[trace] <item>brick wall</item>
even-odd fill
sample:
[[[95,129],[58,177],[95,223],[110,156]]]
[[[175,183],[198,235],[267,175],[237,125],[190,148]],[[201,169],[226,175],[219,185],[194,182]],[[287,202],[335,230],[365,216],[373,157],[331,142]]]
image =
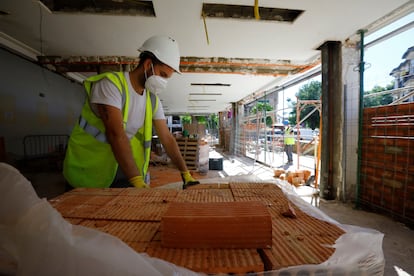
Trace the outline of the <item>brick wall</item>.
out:
[[[363,206],[385,213],[401,221],[410,225],[414,225],[414,103],[406,103],[397,105],[368,108],[364,109],[363,116],[363,122],[362,143],[359,198],[358,199]]]

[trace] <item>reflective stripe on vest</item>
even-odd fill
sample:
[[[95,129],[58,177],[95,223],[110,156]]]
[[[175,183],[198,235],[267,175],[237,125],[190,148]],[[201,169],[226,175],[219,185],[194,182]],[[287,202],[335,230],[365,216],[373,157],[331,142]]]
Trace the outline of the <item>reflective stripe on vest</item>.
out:
[[[87,123],[86,119],[84,117],[80,116],[79,121],[79,125],[84,131],[92,136],[97,140],[104,143],[108,143],[105,133],[102,132],[97,128]]]

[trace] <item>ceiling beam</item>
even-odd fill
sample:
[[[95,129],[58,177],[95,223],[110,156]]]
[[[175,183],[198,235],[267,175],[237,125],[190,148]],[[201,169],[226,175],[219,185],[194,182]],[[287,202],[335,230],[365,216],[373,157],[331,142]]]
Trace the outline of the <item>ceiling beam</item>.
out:
[[[311,63],[299,64],[295,64],[290,61],[286,60],[252,59],[228,58],[182,57],[180,63],[180,71],[187,73],[214,73],[237,74],[271,75],[274,76],[287,76],[303,72],[319,64],[319,61]],[[98,73],[113,70],[129,71],[139,64],[139,57],[113,56],[72,56],[68,57],[56,56],[38,56],[38,63],[60,73],[75,72],[94,72]]]

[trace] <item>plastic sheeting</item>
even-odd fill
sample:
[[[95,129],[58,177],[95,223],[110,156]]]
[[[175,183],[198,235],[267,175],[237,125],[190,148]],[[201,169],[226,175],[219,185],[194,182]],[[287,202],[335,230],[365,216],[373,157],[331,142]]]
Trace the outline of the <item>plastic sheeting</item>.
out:
[[[96,230],[70,224],[46,201],[38,198],[30,182],[26,179],[15,169],[4,163],[0,163],[0,275],[7,275],[94,275],[202,275],[156,258],[152,258],[144,254],[139,254],[117,238]]]
[[[329,217],[319,209],[311,205],[298,196],[295,187],[287,182],[276,179],[275,181],[289,199],[292,202],[303,211],[312,216],[325,221],[335,224],[347,233],[338,238],[333,246],[335,250],[334,254],[326,261],[317,265],[305,265],[280,269],[276,275],[331,275],[335,276],[348,275],[383,275],[384,271],[385,261],[382,249],[382,243],[384,234],[376,230],[350,225],[341,224]],[[269,275],[264,272],[263,275]]]
[[[178,275],[203,275],[150,256],[136,252],[118,238],[93,229],[70,224],[44,199],[39,199],[34,191],[30,182],[14,168],[4,163],[0,163],[0,275]],[[302,200],[288,184],[277,180],[272,180],[275,184],[279,185],[292,202],[304,211],[313,216],[336,224],[347,232],[335,242],[335,252],[326,262],[316,265],[305,265],[285,268],[275,271],[259,273],[258,275],[383,275],[385,261],[382,250],[382,244],[383,234],[375,230],[340,224],[327,216],[317,208]],[[251,176],[240,176],[205,181],[222,183],[236,181],[264,182]]]

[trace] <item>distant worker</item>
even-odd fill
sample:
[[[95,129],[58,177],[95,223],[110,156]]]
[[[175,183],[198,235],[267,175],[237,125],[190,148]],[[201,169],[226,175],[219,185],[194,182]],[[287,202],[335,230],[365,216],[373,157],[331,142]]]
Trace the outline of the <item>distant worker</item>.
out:
[[[148,170],[150,158],[152,134],[153,126],[168,155],[180,171],[184,184],[183,189],[190,185],[200,184],[191,175],[187,168],[175,139],[169,131],[162,106],[157,94],[166,87],[168,78],[175,72],[179,73],[180,56],[177,42],[169,36],[153,36],[145,41],[139,49],[140,53],[138,66],[132,72],[109,72],[90,77],[84,83],[86,94],[86,99],[78,122],[75,126],[70,137],[64,162],[63,175],[72,187],[91,187],[96,188],[133,186],[139,188],[149,188],[149,177]]]
[[[294,132],[292,127],[291,127],[287,121],[284,121],[285,128],[284,135],[284,147],[288,160],[287,164],[290,165],[294,164],[293,163],[293,147],[295,143]]]

